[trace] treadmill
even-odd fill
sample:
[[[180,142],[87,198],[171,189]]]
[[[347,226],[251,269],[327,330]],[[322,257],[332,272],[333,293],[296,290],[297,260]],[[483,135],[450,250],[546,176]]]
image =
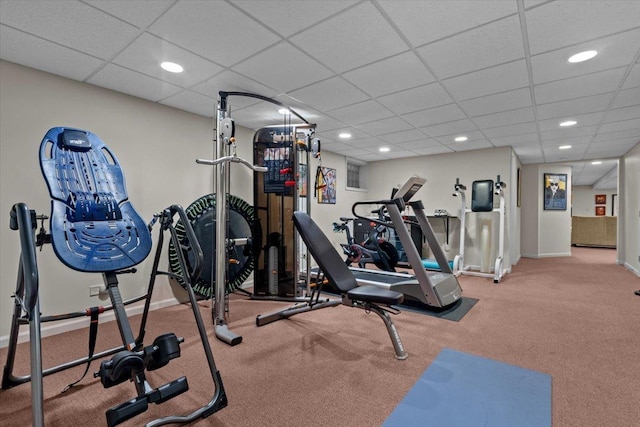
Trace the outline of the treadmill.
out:
[[[393,227],[403,246],[411,266],[417,266],[414,270],[414,275],[403,273],[356,268],[349,267],[357,281],[361,285],[372,285],[400,292],[404,294],[406,298],[434,308],[445,308],[457,302],[462,296],[462,290],[439,243],[424,211],[424,207],[421,201],[411,201],[416,192],[423,186],[426,180],[417,176],[413,176],[396,192],[393,199],[357,202],[352,206],[352,212],[355,217],[381,223],[389,227]],[[428,271],[422,267],[422,260],[412,240],[401,213],[407,205],[411,207],[424,237],[427,241],[441,271]],[[358,215],[356,211],[357,206],[370,204],[384,205],[391,220],[391,224]]]

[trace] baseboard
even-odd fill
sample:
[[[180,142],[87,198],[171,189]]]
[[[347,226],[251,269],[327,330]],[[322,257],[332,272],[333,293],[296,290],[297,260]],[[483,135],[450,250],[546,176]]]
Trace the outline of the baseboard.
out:
[[[625,269],[626,268],[637,276],[640,277],[640,272],[635,268],[628,263],[626,261],[624,264]]]
[[[42,323],[41,328],[41,335],[43,338],[78,329],[87,328],[89,323],[89,317],[83,317],[62,321],[55,321]],[[152,302],[150,306],[150,311],[152,311],[179,304],[178,300],[174,298],[170,298],[162,301]],[[126,314],[130,316],[143,313],[144,307],[144,300],[126,307]],[[29,342],[29,329],[27,325],[23,325],[18,336],[18,343]],[[100,316],[100,323],[110,322],[115,320],[115,314],[111,309]],[[0,348],[8,347],[9,342],[9,335],[0,336]]]

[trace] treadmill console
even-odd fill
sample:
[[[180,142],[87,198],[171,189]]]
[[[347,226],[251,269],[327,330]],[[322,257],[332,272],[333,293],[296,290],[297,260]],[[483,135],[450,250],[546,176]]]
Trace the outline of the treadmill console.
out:
[[[407,204],[411,199],[420,189],[426,182],[426,179],[415,176],[412,176],[396,191],[393,197],[395,199],[401,198]]]

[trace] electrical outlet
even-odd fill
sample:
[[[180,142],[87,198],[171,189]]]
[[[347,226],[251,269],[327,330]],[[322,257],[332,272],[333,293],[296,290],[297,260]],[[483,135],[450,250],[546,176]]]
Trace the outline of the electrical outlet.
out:
[[[102,285],[96,285],[94,286],[90,286],[90,295],[91,297],[95,296],[99,296]]]

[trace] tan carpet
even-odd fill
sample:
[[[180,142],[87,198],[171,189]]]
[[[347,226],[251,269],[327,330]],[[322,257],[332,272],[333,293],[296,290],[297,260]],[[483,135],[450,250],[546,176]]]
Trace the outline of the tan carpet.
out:
[[[229,406],[195,425],[240,426],[379,426],[441,350],[446,347],[546,373],[553,376],[553,422],[555,426],[632,426],[640,419],[640,298],[632,293],[640,287],[640,279],[615,263],[615,250],[572,247],[573,257],[523,260],[497,286],[489,279],[466,276],[459,278],[465,295],[480,300],[459,323],[409,312],[394,317],[409,358],[404,361],[394,360],[393,350],[382,321],[377,316],[341,306],[304,314],[258,328],[254,317],[290,304],[247,300],[241,296],[232,296],[230,328],[244,337],[243,343],[232,348],[213,338],[209,301],[200,303],[229,400]],[[213,391],[189,307],[175,306],[151,313],[146,342],[151,342],[158,334],[173,331],[187,339],[182,348],[183,356],[148,376],[154,387],[186,374],[192,390],[123,424],[134,427],[162,415],[184,414],[209,401]],[[48,426],[104,425],[104,410],[135,396],[133,385],[127,383],[105,390],[97,379],[87,378],[70,392],[61,395],[61,388],[81,376],[83,366],[45,377],[45,419]],[[80,330],[44,339],[43,346],[45,367],[86,355],[87,330]],[[30,426],[30,385],[26,384],[0,391],[0,424],[7,426]],[[119,339],[113,322],[100,325],[98,349],[110,348]],[[18,374],[28,370],[28,345],[20,346]],[[0,361],[4,366],[6,349],[0,350]],[[91,370],[97,370],[99,363],[95,361]]]

